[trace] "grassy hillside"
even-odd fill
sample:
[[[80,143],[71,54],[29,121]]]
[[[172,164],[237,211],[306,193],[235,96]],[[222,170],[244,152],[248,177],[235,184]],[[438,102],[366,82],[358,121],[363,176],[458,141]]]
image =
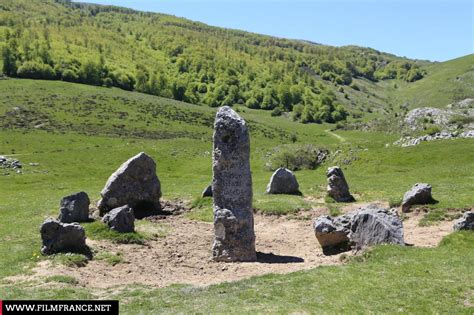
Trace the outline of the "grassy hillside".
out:
[[[337,121],[345,119],[347,112],[364,113],[356,109],[377,111],[385,106],[384,97],[376,92],[376,82],[394,79],[401,82],[421,80],[425,72],[420,67],[428,63],[401,58],[371,49],[353,46],[332,47],[214,27],[167,15],[141,12],[123,8],[47,0],[5,0],[0,6],[0,42],[3,72],[10,76],[58,80],[119,87],[123,89],[134,90],[192,103],[214,106],[241,104],[251,108],[281,111],[294,111],[295,118],[304,122]]]
[[[425,78],[411,84],[397,83],[398,87],[394,88],[388,84],[386,86],[388,97],[392,98],[391,103],[403,105],[404,103],[409,109],[426,106],[433,107],[445,107],[450,103],[468,98],[474,98],[474,54],[466,56],[445,62],[429,64],[423,68],[428,72]]]
[[[25,165],[20,175],[9,169],[0,171],[0,278],[26,272],[37,262],[40,245],[38,227],[46,217],[56,216],[60,198],[75,191],[87,191],[94,203],[99,199],[99,193],[109,175],[125,160],[141,151],[149,153],[156,161],[165,199],[179,198],[191,204],[211,180],[211,140],[214,109],[204,106],[197,106],[134,92],[60,82],[10,79],[0,81],[2,96],[0,103],[0,153],[19,159]],[[435,207],[444,214],[447,208],[473,206],[474,160],[468,152],[474,151],[474,142],[469,139],[427,143],[411,148],[385,147],[386,143],[393,142],[397,136],[382,133],[351,131],[330,131],[331,124],[300,124],[285,117],[273,117],[267,112],[236,106],[240,113],[249,123],[251,134],[251,163],[254,187],[254,206],[264,213],[292,213],[302,209],[324,206],[325,184],[325,168],[333,164],[341,164],[354,194],[359,201],[396,200],[415,182],[428,182],[432,184],[435,198],[440,201]],[[199,305],[215,312],[224,311],[218,302],[222,300],[246,311],[309,311],[323,303],[329,312],[345,309],[380,312],[441,310],[445,308],[462,310],[460,299],[470,299],[468,269],[473,258],[465,255],[466,246],[472,246],[470,235],[453,237],[458,243],[435,250],[388,248],[378,249],[366,264],[355,263],[344,267],[319,268],[312,271],[279,276],[268,276],[201,289],[189,287],[173,287],[155,290],[145,287],[137,287],[112,295],[105,293],[108,297],[121,299],[126,313],[149,310],[193,312],[192,307]],[[311,144],[339,152],[320,168],[295,172],[304,196],[270,196],[263,193],[272,172],[265,168],[266,154],[282,144],[295,145]],[[95,298],[94,292],[71,283],[59,288],[37,290],[39,284],[14,284],[0,280],[0,295],[4,298]],[[382,299],[363,305],[355,297],[366,291],[392,296],[392,300]],[[206,207],[190,212],[189,218],[209,221],[213,215]],[[416,302],[399,292],[407,283],[413,283],[411,290],[424,302]],[[321,289],[321,279],[334,288],[344,284],[345,290],[332,293]],[[393,285],[377,291],[381,273]],[[329,211],[337,211],[338,205],[332,204]],[[445,270],[447,260],[453,268]],[[285,303],[274,303],[276,297]],[[423,283],[431,283],[428,291]],[[219,301],[212,298],[219,292]],[[446,277],[455,281],[445,282]],[[34,167],[28,163],[40,163]]]

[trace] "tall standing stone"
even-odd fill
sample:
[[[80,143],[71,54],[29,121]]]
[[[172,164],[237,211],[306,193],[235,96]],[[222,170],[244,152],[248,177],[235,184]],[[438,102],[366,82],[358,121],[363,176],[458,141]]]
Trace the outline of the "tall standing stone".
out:
[[[214,218],[214,240],[212,248],[212,256],[215,261],[256,261],[254,223],[252,205],[252,182],[249,157],[250,153],[249,132],[245,121],[229,107],[223,106],[217,113],[214,126],[213,169],[213,181],[212,185]]]

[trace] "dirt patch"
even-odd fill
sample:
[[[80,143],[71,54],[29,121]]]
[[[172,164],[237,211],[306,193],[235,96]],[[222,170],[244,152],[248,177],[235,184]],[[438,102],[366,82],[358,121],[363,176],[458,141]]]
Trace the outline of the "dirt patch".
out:
[[[443,237],[453,232],[453,221],[441,221],[434,225],[421,227],[419,224],[420,220],[424,217],[425,213],[421,212],[414,212],[406,214],[406,218],[403,222],[404,228],[404,236],[406,244],[412,244],[419,247],[433,247],[437,246]]]
[[[74,277],[82,285],[91,288],[103,289],[121,285],[142,284],[154,287],[162,287],[177,283],[197,285],[198,286],[234,281],[254,276],[272,273],[280,274],[313,268],[317,266],[341,264],[340,255],[328,256],[324,255],[314,235],[312,221],[296,217],[274,216],[255,214],[256,247],[258,252],[258,261],[250,263],[218,263],[210,260],[211,245],[213,236],[213,225],[208,223],[192,221],[181,215],[165,217],[155,221],[169,230],[167,237],[149,241],[146,245],[113,244],[105,241],[87,241],[89,246],[98,252],[121,253],[124,261],[114,266],[102,260],[92,260],[85,267],[77,268],[53,264],[49,260],[40,262],[34,270],[33,278],[39,279],[54,275],[66,275]],[[422,215],[410,214],[404,222],[406,242],[418,246],[435,247],[443,237],[452,231],[452,222],[443,222],[436,226],[419,227],[418,223]],[[321,209],[314,209],[313,215],[321,215]],[[21,280],[23,276],[19,276],[10,280]],[[350,208],[362,206],[353,203]],[[30,275],[28,280],[32,280]]]

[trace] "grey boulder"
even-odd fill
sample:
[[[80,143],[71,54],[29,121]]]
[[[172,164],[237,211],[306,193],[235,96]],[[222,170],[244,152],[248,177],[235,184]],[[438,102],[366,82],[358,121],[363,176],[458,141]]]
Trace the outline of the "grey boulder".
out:
[[[469,211],[464,213],[462,217],[456,221],[453,227],[454,231],[465,230],[474,230],[474,211]]]
[[[373,205],[368,206],[357,210],[337,217],[321,216],[314,221],[313,226],[316,237],[322,248],[324,254],[329,255],[338,253],[349,250],[351,248],[358,249],[379,244],[395,244],[404,245],[403,227],[403,223],[394,210],[386,210]]]
[[[350,225],[351,215],[349,214],[333,218],[329,216],[322,216],[316,219],[313,224],[315,235],[323,250],[323,254],[329,255],[333,253],[337,253],[343,251],[349,250],[349,241]]]
[[[327,171],[327,178],[328,182],[327,191],[328,195],[336,201],[339,202],[351,202],[355,201],[354,197],[350,194],[348,185],[342,170],[340,167],[335,166],[333,167],[329,167]]]
[[[434,203],[436,201],[432,197],[432,186],[428,184],[424,183],[417,183],[408,191],[404,195],[402,203],[402,212],[409,212],[412,205],[421,205]]]
[[[85,241],[86,240],[85,231],[78,223],[72,223],[72,224],[60,222],[54,219],[46,219],[42,225],[40,230],[42,241],[41,254],[48,255],[61,252],[82,252],[87,248]]]
[[[359,211],[358,211],[352,216],[350,224],[351,225],[350,229],[351,231],[349,237],[353,247],[356,249],[360,249],[371,246],[381,244],[392,244],[405,245],[404,238],[404,233],[402,220],[397,216],[395,211],[392,211],[375,207],[368,207]]]
[[[293,194],[297,195],[301,194],[299,190],[299,185],[297,181],[296,177],[293,172],[288,169],[284,168],[278,168],[273,174],[268,184],[266,189],[266,193],[271,194]]]
[[[126,205],[128,205],[136,211],[144,212],[144,214],[159,211],[161,208],[159,200],[161,196],[161,187],[160,182],[156,174],[156,165],[153,158],[142,152],[131,158],[120,166],[118,170],[111,175],[101,193],[102,199],[99,201],[98,206],[101,216],[112,209]]]
[[[135,218],[134,214],[133,209],[126,205],[121,207],[113,209],[104,216],[102,220],[105,224],[107,224],[109,228],[120,233],[134,232],[134,224]]]
[[[89,209],[90,201],[86,192],[80,192],[75,194],[70,195],[63,198],[60,203],[60,214],[58,218],[60,222],[66,223],[79,222],[85,222],[89,221]]]
[[[202,194],[203,199],[205,197],[212,197],[213,195],[212,189],[212,185],[207,186],[203,191]]]

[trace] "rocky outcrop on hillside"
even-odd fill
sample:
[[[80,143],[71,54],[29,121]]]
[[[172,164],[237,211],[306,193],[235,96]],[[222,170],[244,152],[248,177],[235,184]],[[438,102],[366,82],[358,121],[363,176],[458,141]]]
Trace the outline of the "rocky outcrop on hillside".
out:
[[[474,99],[469,98],[447,105],[445,109],[441,108],[426,107],[416,108],[407,113],[404,119],[404,122],[407,127],[412,130],[422,130],[427,123],[435,125],[444,130],[454,130],[459,127],[459,124],[464,125],[465,128],[474,129],[473,122],[470,118],[474,118]]]
[[[462,132],[454,131],[455,132],[444,131],[430,135],[425,135],[417,137],[411,137],[409,136],[401,138],[393,143],[396,145],[403,147],[415,146],[425,141],[444,140],[449,139],[472,138],[474,138],[474,130],[467,130]]]

